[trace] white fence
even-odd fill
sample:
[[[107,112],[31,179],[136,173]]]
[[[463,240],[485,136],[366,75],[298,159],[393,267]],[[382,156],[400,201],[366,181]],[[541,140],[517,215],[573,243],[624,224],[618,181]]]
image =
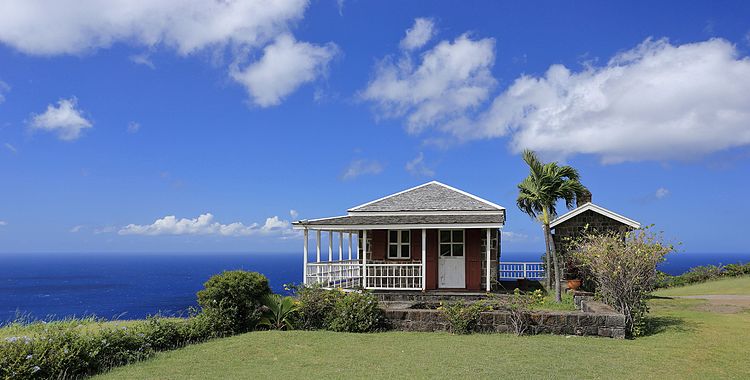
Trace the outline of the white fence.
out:
[[[383,290],[391,290],[395,289],[402,290],[422,290],[422,263],[418,264],[367,264],[366,271],[366,289]]]
[[[349,261],[317,262],[307,264],[307,277],[305,283],[309,285],[318,284],[326,288],[358,288],[363,286],[363,277],[367,279],[364,288],[376,290],[422,290],[422,264],[389,264],[375,263],[366,265],[366,277],[362,272],[362,265],[357,259]]]
[[[307,263],[307,277],[305,283],[309,285],[319,284],[326,288],[354,288],[361,287],[362,281],[361,265],[358,260],[346,261]]]
[[[501,262],[499,266],[499,276],[500,280],[523,279],[528,279],[537,280],[545,278],[544,267],[543,262]]]

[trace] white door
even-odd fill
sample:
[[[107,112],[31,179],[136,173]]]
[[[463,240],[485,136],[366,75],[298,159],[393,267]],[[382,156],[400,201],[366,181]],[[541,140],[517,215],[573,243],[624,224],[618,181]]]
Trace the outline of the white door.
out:
[[[466,288],[465,275],[465,260],[464,237],[464,230],[439,230],[439,251],[438,266],[439,288]]]

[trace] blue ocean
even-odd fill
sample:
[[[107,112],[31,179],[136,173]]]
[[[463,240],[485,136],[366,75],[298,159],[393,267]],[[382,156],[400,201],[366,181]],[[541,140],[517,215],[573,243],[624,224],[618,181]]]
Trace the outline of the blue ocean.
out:
[[[0,254],[0,324],[13,320],[19,315],[34,319],[59,319],[71,316],[96,316],[108,319],[136,319],[159,313],[167,315],[185,315],[189,308],[196,306],[196,293],[211,275],[227,270],[241,269],[261,272],[268,277],[275,292],[283,292],[283,284],[302,282],[302,254],[258,253],[149,254],[143,253],[89,253],[83,254],[58,253],[54,254]],[[669,258],[660,268],[670,274],[679,274],[694,266],[700,265],[750,262],[750,254],[714,254],[676,253]],[[511,253],[503,252],[503,261],[539,261],[541,255],[536,253]]]

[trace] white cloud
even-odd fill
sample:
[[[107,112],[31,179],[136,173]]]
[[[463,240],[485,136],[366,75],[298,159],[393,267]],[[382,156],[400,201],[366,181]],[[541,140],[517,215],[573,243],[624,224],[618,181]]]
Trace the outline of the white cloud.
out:
[[[670,192],[667,188],[661,187],[657,189],[654,195],[657,199],[662,199],[668,196],[669,196]]]
[[[10,151],[10,152],[15,154],[16,153],[18,152],[17,148],[11,144],[6,142],[7,143],[4,143],[5,148]]]
[[[372,79],[364,91],[359,95],[362,99],[374,102],[382,117],[406,117],[408,130],[413,133],[419,132],[425,128],[445,123],[470,111],[485,101],[496,82],[491,73],[490,69],[494,62],[494,38],[472,39],[467,33],[451,41],[442,41],[420,56],[420,62],[415,66],[412,61],[412,57],[407,53],[395,62],[392,57],[387,57],[380,62]]]
[[[138,132],[139,131],[141,127],[140,123],[136,122],[130,122],[127,127],[127,132],[133,134]]]
[[[85,226],[83,225],[77,225],[73,227],[68,231],[71,233],[77,233],[81,231]]]
[[[434,27],[434,23],[431,19],[423,18],[416,18],[413,27],[405,31],[405,36],[400,43],[400,47],[405,50],[414,50],[422,47],[435,35]]]
[[[150,52],[160,47],[171,49],[183,56],[208,50],[217,62],[224,62],[227,52],[232,63],[230,75],[246,87],[255,102],[263,106],[274,105],[301,85],[324,73],[325,66],[337,50],[332,43],[320,46],[294,41],[289,32],[303,16],[310,0],[171,0],[149,1],[114,0],[110,1],[88,0],[27,0],[0,2],[0,42],[31,55],[85,54],[120,43],[148,48]],[[268,44],[264,58],[242,70],[236,70],[237,65]],[[147,53],[130,56],[132,62],[155,68]]]
[[[502,233],[502,240],[508,242],[513,242],[524,241],[528,239],[528,235],[521,233],[503,230]]]
[[[82,116],[82,111],[77,108],[77,98],[71,98],[69,99],[60,99],[56,108],[53,104],[48,105],[47,109],[44,113],[37,115],[33,115],[30,127],[33,130],[39,130],[57,133],[59,139],[68,141],[78,139],[83,129],[92,128],[92,123]]]
[[[204,0],[178,0],[144,1],[116,0],[103,2],[98,0],[27,0],[0,2],[0,41],[28,54],[46,55],[63,54],[78,54],[100,48],[106,48],[117,42],[123,42],[149,46],[162,44],[173,48],[184,55],[209,47],[229,45],[257,46],[286,31],[293,22],[301,19],[308,4],[308,0],[286,0],[270,1],[248,0],[226,1]]]
[[[0,226],[6,226],[9,224],[6,221],[0,220]]]
[[[128,58],[134,63],[140,65],[146,66],[153,70],[154,69],[156,68],[153,62],[150,58],[150,57],[147,53],[143,53],[141,54],[132,55]]]
[[[411,174],[416,176],[427,177],[431,177],[435,175],[435,172],[425,164],[424,160],[424,156],[423,152],[419,152],[418,156],[406,163],[405,168]]]
[[[354,179],[362,175],[371,174],[378,174],[382,172],[383,168],[382,164],[376,160],[361,159],[357,159],[350,162],[350,163],[343,173],[341,178],[344,180],[349,180]]]
[[[5,94],[9,92],[10,90],[10,86],[6,83],[4,81],[0,80],[0,103],[3,103],[5,100]]]
[[[292,220],[296,220],[298,218],[299,214],[297,210],[292,209],[289,211],[290,217]]]
[[[291,229],[290,223],[275,216],[266,219],[265,223],[261,227],[256,223],[249,225],[238,222],[223,224],[215,220],[214,216],[210,213],[205,213],[196,218],[190,219],[186,218],[178,219],[174,216],[167,216],[163,218],[157,219],[154,223],[145,225],[130,224],[120,229],[117,234],[124,235],[147,235],[151,236],[162,235],[206,235],[229,236],[239,236],[284,234],[288,233]]]
[[[263,56],[260,60],[242,69],[234,68],[230,71],[232,78],[245,86],[250,96],[255,104],[264,107],[277,105],[288,95],[304,84],[313,81],[318,77],[325,74],[329,62],[338,52],[336,45],[331,43],[321,46],[303,42],[298,42],[289,34],[285,34],[278,37],[274,43],[265,47]]]
[[[614,163],[626,161],[688,159],[729,148],[750,144],[750,59],[740,56],[735,46],[722,38],[674,46],[664,39],[656,40],[648,39],[634,48],[617,54],[602,67],[588,66],[576,73],[561,65],[552,65],[542,77],[521,76],[504,92],[495,99],[489,110],[475,121],[456,123],[447,128],[455,136],[462,139],[489,138],[511,135],[511,149],[516,152],[528,148],[561,158],[575,154],[591,154],[600,156],[603,163]]]
[[[93,230],[93,233],[96,235],[108,233],[112,233],[116,231],[117,231],[117,227],[113,226],[104,226],[106,227],[97,228]]]

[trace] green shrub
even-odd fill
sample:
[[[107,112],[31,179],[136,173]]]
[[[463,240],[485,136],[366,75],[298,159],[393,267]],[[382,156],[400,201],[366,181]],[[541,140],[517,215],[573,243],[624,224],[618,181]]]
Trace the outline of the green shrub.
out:
[[[438,308],[442,315],[448,323],[451,333],[456,334],[469,334],[477,329],[481,312],[487,310],[487,305],[477,302],[466,305],[463,301],[457,301],[448,303],[441,302]]]
[[[750,275],[750,262],[745,264],[729,264],[724,267],[724,276],[734,277],[746,275]]]
[[[328,328],[333,331],[344,332],[355,332],[359,333],[376,331],[381,328],[384,321],[382,310],[379,308],[377,299],[371,292],[349,292],[344,295],[337,298],[332,311],[329,317]]]
[[[324,289],[319,286],[302,286],[296,289],[298,305],[294,318],[296,326],[301,329],[309,330],[322,329],[326,329],[331,318],[330,317],[334,310],[337,300],[345,295],[341,291]]]
[[[227,272],[211,277],[204,285],[204,289],[197,293],[199,304],[207,315],[216,319],[214,324],[222,334],[229,334],[240,333],[252,330],[260,320],[261,315],[260,306],[260,299],[271,292],[267,278],[260,273],[236,270]]]
[[[147,339],[152,349],[159,351],[168,350],[183,346],[189,342],[186,327],[187,322],[162,318],[158,316],[151,316],[138,329]]]

